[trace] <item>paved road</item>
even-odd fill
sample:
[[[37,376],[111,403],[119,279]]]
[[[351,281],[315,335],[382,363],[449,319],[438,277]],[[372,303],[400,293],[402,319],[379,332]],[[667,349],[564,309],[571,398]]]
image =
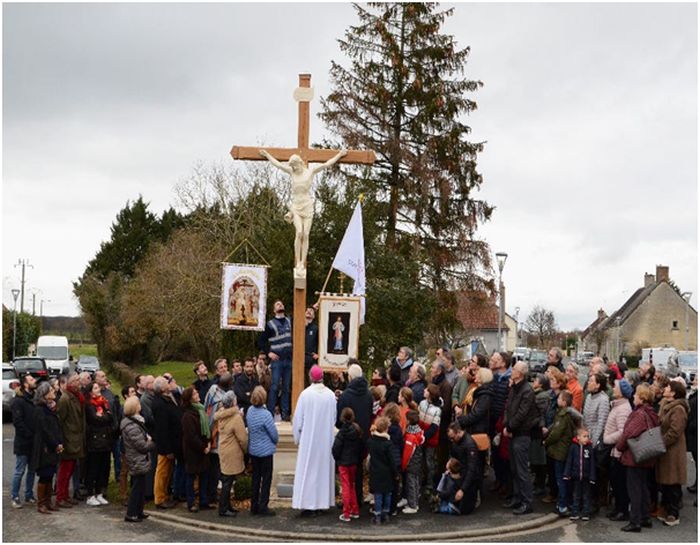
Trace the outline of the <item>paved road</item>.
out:
[[[12,445],[14,430],[11,424],[3,424],[3,455],[2,486],[3,495],[2,510],[2,537],[4,542],[170,542],[231,541],[231,538],[203,534],[148,521],[138,524],[128,524],[123,521],[125,508],[114,505],[97,508],[89,508],[84,504],[50,515],[39,515],[33,507],[26,506],[21,509],[13,509],[9,497],[9,490],[14,467],[14,457],[12,451]]]
[[[84,504],[49,516],[41,515],[28,506],[18,510],[12,509],[8,492],[14,465],[12,450],[13,428],[11,424],[3,424],[3,542],[200,542],[204,541],[219,542],[242,541],[234,535],[194,530],[184,525],[170,525],[149,520],[139,524],[128,524],[123,521],[124,508],[113,504],[99,508],[89,508]],[[561,520],[542,528],[491,540],[479,537],[478,541],[503,542],[570,542],[575,541],[598,542],[657,542],[661,541],[684,542],[697,542],[697,508],[693,507],[695,496],[685,493],[681,525],[669,529],[656,521],[653,529],[630,535],[619,531],[621,525],[600,517],[589,522],[576,524]],[[487,518],[490,525],[514,524],[516,519],[498,506],[495,498],[487,498],[488,503],[481,508],[477,519],[469,517],[449,520],[454,523],[446,528],[446,518],[422,513],[383,528],[394,533],[400,529],[419,532],[440,532],[458,525],[483,524]],[[300,521],[290,509],[280,509],[280,516],[265,520],[253,519],[246,512],[230,523],[292,531],[352,531],[352,525],[345,525],[337,520],[337,513],[332,512],[318,519]],[[197,517],[200,521],[205,519],[215,523],[223,521],[212,512],[202,512]],[[364,517],[356,523],[355,528],[369,526],[369,519]],[[546,513],[550,507],[540,503],[537,507],[538,514]],[[185,509],[176,509],[167,512],[187,517]],[[694,469],[690,463],[689,478],[694,479]]]

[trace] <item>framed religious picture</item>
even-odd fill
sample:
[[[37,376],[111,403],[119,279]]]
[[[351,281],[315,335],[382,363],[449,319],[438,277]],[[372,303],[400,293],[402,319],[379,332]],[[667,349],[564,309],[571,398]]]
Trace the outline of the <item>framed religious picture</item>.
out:
[[[319,357],[318,364],[326,371],[347,369],[349,358],[357,358],[359,353],[359,334],[361,299],[356,297],[326,296],[322,295],[319,300]]]
[[[262,331],[265,327],[266,319],[267,273],[267,266],[243,264],[222,263],[221,329]]]

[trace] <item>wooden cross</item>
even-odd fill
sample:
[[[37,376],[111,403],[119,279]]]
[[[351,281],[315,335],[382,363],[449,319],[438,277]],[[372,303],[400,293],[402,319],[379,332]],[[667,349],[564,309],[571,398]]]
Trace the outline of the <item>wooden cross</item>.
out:
[[[298,140],[296,148],[263,148],[273,157],[279,161],[288,161],[293,154],[299,155],[307,166],[309,162],[326,162],[337,154],[339,150],[309,148],[310,108],[309,104],[313,97],[313,91],[310,74],[299,74],[299,86],[294,93],[294,98],[298,103]],[[292,411],[304,386],[305,335],[306,323],[305,319],[306,299],[306,282],[295,279],[295,283],[293,307],[293,350],[292,373]],[[375,160],[374,151],[348,150],[347,155],[341,158],[339,162],[349,164],[373,164]],[[243,160],[266,161],[260,154],[261,146],[253,147],[232,146],[231,154],[234,160]]]

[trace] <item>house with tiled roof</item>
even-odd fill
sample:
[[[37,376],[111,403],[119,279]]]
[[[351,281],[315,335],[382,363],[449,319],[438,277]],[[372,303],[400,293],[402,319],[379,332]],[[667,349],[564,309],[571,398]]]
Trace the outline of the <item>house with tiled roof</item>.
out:
[[[473,343],[481,343],[488,354],[498,349],[498,307],[495,296],[479,291],[462,291],[457,294],[457,318],[463,329],[461,337],[464,344]],[[514,318],[505,312],[501,332],[504,348],[511,351],[515,349],[517,325]]]
[[[644,273],[644,286],[637,289],[620,308],[607,317],[603,309],[598,310],[598,317],[582,334],[581,339],[584,349],[615,359],[622,353],[637,356],[641,354],[641,349],[647,347],[672,346],[680,350],[686,349],[686,342],[689,350],[697,350],[697,311],[684,299],[676,286],[670,279],[668,266],[658,265],[655,274]]]

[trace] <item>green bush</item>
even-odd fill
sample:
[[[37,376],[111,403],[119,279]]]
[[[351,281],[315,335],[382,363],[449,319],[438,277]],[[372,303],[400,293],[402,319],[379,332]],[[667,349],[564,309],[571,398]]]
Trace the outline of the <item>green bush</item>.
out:
[[[236,479],[234,487],[234,496],[236,500],[246,500],[252,498],[252,477],[248,475],[244,475]]]
[[[17,331],[16,338],[16,346],[15,357],[28,355],[29,345],[35,343],[41,334],[41,321],[39,317],[30,314],[26,312],[18,312],[16,318]],[[3,308],[2,318],[3,320],[3,361],[9,362],[12,358],[13,344],[14,337],[13,333],[14,319],[14,315],[13,311]]]

